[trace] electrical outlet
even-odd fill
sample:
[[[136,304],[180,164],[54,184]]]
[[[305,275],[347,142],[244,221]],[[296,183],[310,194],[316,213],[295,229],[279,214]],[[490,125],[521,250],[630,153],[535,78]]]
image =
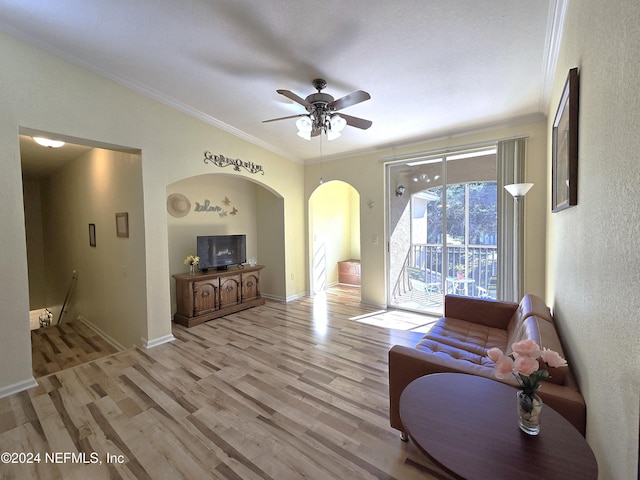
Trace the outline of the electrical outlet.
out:
[[[373,245],[377,245],[379,242],[379,237],[377,235],[373,235],[372,239],[372,243]]]
[[[294,280],[295,279],[295,275],[293,272],[290,276],[291,280]]]

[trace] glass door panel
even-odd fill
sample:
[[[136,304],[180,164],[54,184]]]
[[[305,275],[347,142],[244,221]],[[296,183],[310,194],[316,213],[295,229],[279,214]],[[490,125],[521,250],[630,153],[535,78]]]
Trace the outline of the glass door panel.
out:
[[[427,158],[417,161],[387,165],[389,229],[388,260],[389,306],[442,315],[445,293],[495,299],[497,264],[497,204],[495,151],[477,155],[456,155],[447,157]]]

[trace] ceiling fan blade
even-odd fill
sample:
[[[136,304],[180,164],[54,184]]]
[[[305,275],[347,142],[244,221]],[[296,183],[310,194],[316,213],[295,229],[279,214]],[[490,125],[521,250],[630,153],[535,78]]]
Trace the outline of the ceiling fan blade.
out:
[[[288,119],[297,118],[307,115],[308,114],[296,114],[298,115],[294,115],[276,118],[271,119],[262,121],[262,123],[267,123],[282,120]]]
[[[328,108],[337,111],[355,104],[371,99],[370,94],[361,90],[352,93],[334,101],[328,104]]]
[[[348,125],[365,130],[372,126],[372,121],[340,113],[339,116],[345,120]]]
[[[280,89],[275,91],[276,92],[306,107],[311,107],[312,105],[304,99],[300,97],[294,93],[288,90],[284,90]]]

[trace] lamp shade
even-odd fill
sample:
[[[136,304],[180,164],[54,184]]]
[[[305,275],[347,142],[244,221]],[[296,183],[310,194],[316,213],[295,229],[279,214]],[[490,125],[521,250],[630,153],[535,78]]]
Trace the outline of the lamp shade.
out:
[[[505,189],[516,199],[524,197],[529,190],[533,187],[533,183],[520,183],[516,184],[505,185]]]

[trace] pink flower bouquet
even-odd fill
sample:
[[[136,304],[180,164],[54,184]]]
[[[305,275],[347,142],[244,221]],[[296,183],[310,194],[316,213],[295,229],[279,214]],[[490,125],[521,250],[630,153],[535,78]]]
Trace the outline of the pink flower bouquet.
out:
[[[498,348],[491,348],[487,353],[487,357],[495,363],[495,376],[499,379],[504,379],[510,374],[514,375],[518,382],[518,387],[525,395],[532,397],[539,387],[542,379],[549,378],[547,367],[567,367],[567,362],[557,352],[544,348],[543,350],[534,340],[523,340],[512,345],[512,354],[506,355]],[[540,363],[545,364],[541,370]]]

